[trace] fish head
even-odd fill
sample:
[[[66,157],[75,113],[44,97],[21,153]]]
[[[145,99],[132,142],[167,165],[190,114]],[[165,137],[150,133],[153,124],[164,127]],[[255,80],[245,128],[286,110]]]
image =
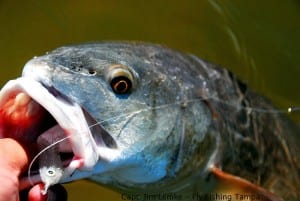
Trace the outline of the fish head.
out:
[[[186,71],[185,67],[192,65],[181,54],[159,46],[143,44],[119,43],[103,43],[61,47],[43,56],[33,58],[25,65],[22,77],[4,91],[3,95],[21,91],[33,99],[35,103],[41,105],[55,120],[66,134],[74,156],[69,163],[64,166],[64,175],[60,182],[67,182],[84,178],[90,178],[98,182],[123,187],[141,187],[141,184],[148,186],[167,181],[173,182],[180,174],[182,178],[195,174],[195,166],[200,174],[211,161],[216,147],[216,138],[209,131],[212,119],[211,111],[201,94],[205,87],[205,80],[191,70]],[[2,104],[8,100],[2,99]],[[183,168],[185,173],[181,173]]]

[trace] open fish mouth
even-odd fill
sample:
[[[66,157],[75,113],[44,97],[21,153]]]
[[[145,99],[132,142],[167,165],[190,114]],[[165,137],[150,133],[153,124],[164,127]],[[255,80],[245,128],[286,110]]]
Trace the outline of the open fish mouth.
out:
[[[105,143],[100,135],[96,142],[89,126],[89,123],[92,122],[91,117],[76,103],[50,86],[46,86],[32,78],[22,77],[15,80],[11,80],[4,86],[0,92],[0,138],[12,138],[21,143],[32,157],[38,153],[37,140],[42,134],[49,138],[48,133],[63,133],[64,138],[61,146],[58,146],[58,153],[63,163],[63,171],[62,180],[69,177],[77,170],[83,171],[93,169],[99,158],[98,150],[101,146],[105,147]],[[28,182],[27,175],[24,175],[23,183],[21,181],[22,188],[27,188],[33,182]],[[37,173],[35,176],[29,178],[35,183],[42,182]]]

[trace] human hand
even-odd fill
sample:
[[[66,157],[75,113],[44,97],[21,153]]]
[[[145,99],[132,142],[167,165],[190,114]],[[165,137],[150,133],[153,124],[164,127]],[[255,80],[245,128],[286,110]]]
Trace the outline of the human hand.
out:
[[[17,201],[22,200],[23,194],[21,198],[19,195],[19,177],[22,172],[26,170],[29,162],[29,159],[26,152],[20,144],[16,140],[5,138],[0,140],[0,185],[0,201]],[[29,191],[27,196],[26,192],[26,198],[28,195],[28,201],[41,201],[67,200],[66,191],[60,186],[54,187],[53,189],[49,189],[49,194],[44,196],[40,193],[43,186],[40,184],[33,186]],[[27,198],[23,199],[27,200]]]

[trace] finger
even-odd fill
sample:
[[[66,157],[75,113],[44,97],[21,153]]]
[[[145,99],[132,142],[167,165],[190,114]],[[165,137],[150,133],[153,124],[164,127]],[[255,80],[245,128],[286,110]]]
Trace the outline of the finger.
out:
[[[44,195],[40,192],[43,190],[44,186],[43,184],[38,184],[34,186],[29,190],[28,195],[28,201],[46,201],[48,196],[46,195],[48,194]]]
[[[31,189],[29,190],[28,197],[28,201],[67,201],[67,192],[63,186],[58,184],[50,187],[48,190],[46,195],[42,195],[41,191],[43,190],[44,186],[45,185],[39,184],[37,185],[36,185]],[[26,201],[24,200],[20,199],[22,200],[20,201]]]
[[[25,169],[28,164],[29,160],[25,150],[23,148],[18,142],[12,139],[8,138],[4,138],[0,140],[0,158],[1,156],[0,164],[3,169],[5,168],[10,171],[11,174],[19,176],[21,172]]]

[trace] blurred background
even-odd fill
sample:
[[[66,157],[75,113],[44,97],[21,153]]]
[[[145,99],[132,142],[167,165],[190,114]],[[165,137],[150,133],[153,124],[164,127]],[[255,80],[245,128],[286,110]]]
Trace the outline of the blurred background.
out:
[[[245,0],[241,1],[223,0],[186,0],[182,1],[168,0],[155,0],[147,1],[129,0],[125,1],[117,0],[97,0],[73,1],[67,0],[61,1],[45,0],[41,1],[35,0],[20,1],[14,0],[0,0],[0,86],[2,86],[9,80],[20,76],[24,64],[34,56],[40,55],[62,45],[106,40],[127,40],[144,41],[162,44],[185,52],[192,53],[200,57],[221,65],[231,70],[255,90],[271,99],[278,108],[286,110],[291,106],[300,106],[300,39],[300,0]],[[76,201],[87,199],[91,201],[98,200],[115,201],[122,200],[120,195],[88,181],[81,181],[66,185],[69,193],[69,200]],[[288,115],[296,122],[300,123],[300,116],[298,112]]]

